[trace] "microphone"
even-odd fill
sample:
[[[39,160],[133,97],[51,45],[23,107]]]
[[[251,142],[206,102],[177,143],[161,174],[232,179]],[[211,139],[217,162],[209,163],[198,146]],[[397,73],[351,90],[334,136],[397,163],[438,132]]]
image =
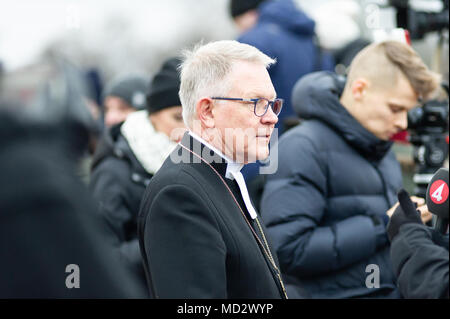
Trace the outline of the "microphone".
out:
[[[449,193],[449,170],[445,168],[440,168],[434,175],[429,183],[426,195],[426,204],[428,208],[431,213],[437,216],[435,225],[434,226],[435,229],[442,234],[446,234],[449,223],[449,199],[448,201]]]

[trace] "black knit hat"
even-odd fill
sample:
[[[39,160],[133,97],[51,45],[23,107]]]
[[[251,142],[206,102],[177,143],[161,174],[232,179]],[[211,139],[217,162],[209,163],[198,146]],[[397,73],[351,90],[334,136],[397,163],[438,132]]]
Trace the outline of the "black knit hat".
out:
[[[265,0],[230,0],[230,12],[232,17],[234,18],[250,10],[255,9]]]
[[[124,77],[120,77],[113,80],[107,85],[103,92],[103,99],[109,96],[115,96],[121,98],[128,104],[132,107],[139,110],[145,108],[146,102],[145,104],[146,93],[148,89],[148,80],[142,77],[138,76],[128,76]]]
[[[152,80],[147,97],[147,107],[149,114],[154,113],[166,108],[174,106],[182,106],[178,94],[180,86],[180,81],[178,67],[181,62],[180,58],[172,58],[166,61],[165,61],[161,68]]]

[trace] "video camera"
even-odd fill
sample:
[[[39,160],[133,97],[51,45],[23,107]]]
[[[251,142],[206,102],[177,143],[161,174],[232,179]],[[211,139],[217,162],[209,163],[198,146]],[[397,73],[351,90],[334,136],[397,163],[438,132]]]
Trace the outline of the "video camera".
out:
[[[442,101],[436,100],[432,100],[425,103],[420,107],[412,110],[408,113],[408,128],[410,132],[410,141],[414,146],[414,160],[417,165],[415,174],[413,180],[417,186],[415,192],[416,196],[425,197],[427,186],[436,170],[443,166],[444,162],[448,155],[449,129],[449,100],[448,102],[449,87],[448,83],[443,83],[442,86],[445,90],[447,94],[447,100]]]
[[[399,28],[403,28],[409,30],[411,39],[413,40],[422,39],[426,33],[445,30],[449,28],[449,0],[441,0],[435,1],[438,5],[441,1],[441,10],[438,12],[429,12],[416,9],[411,6],[412,0],[389,0],[389,4],[397,10],[396,19],[397,17],[397,24]]]

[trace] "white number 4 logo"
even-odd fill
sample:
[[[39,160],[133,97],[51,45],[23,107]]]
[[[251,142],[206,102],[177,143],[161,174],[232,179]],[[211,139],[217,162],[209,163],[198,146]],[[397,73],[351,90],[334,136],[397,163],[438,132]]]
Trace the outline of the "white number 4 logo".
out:
[[[442,199],[442,194],[445,184],[446,183],[442,183],[441,186],[440,186],[435,190],[431,196],[431,197],[436,199],[436,201],[440,202]]]

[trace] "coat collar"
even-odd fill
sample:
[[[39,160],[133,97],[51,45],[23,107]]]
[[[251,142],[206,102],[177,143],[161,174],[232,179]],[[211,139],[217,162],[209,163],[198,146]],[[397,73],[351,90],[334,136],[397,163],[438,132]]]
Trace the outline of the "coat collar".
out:
[[[221,176],[230,179],[234,179],[231,172],[235,173],[240,171],[244,165],[239,163],[234,162],[224,155],[218,150],[196,134],[191,132],[186,132],[180,142],[180,144],[187,148],[201,157],[205,161],[218,171]],[[190,163],[198,163],[199,159],[195,156],[191,154],[184,154],[185,150],[182,150],[183,158],[189,159]]]
[[[199,156],[205,161],[211,165],[222,177],[225,177],[227,169],[228,164],[226,160],[204,144],[200,141],[195,138],[187,132],[186,132],[180,142],[180,144]],[[191,163],[201,163],[198,157],[184,149],[181,150],[182,154],[183,160],[187,160]]]
[[[227,164],[226,170],[225,177],[230,179],[234,179],[233,174],[239,172],[243,168],[244,164],[237,163],[233,161],[216,148],[207,142],[202,138],[190,130],[188,133],[193,137],[193,139],[200,142],[208,149],[213,152],[217,155],[221,157]]]

